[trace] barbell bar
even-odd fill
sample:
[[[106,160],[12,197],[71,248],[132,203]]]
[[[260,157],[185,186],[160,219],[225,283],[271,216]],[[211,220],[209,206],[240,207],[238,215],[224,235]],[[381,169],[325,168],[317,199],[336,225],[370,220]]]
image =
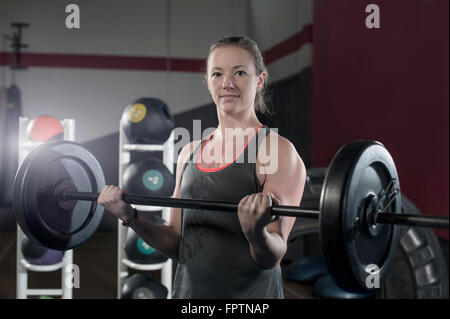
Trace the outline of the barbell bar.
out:
[[[129,204],[177,208],[194,209],[212,211],[233,212],[237,212],[238,208],[238,204],[234,203],[207,200],[187,199],[161,197],[157,196],[133,195],[131,194],[122,196],[123,201]],[[377,213],[374,223],[404,225],[439,228],[449,228],[449,219],[442,216],[436,216],[424,215],[420,216],[406,213],[399,214],[385,213]],[[303,208],[295,206],[271,206],[271,214],[274,216],[286,216],[304,218],[319,218],[321,211],[310,208]],[[64,201],[75,200],[98,201],[99,193],[64,191],[59,196]]]

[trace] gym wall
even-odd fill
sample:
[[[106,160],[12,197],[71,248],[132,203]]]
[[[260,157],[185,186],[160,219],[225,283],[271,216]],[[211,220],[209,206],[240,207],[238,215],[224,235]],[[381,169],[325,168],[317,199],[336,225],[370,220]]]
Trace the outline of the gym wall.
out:
[[[355,139],[377,139],[385,145],[395,160],[403,193],[414,201],[422,213],[448,216],[449,206],[449,99],[448,90],[449,80],[448,48],[449,6],[448,0],[422,1],[399,0],[395,1],[381,0],[376,1],[380,8],[380,29],[369,29],[365,27],[365,11],[366,1],[355,2],[350,0],[338,1],[317,0],[315,4],[314,31],[312,130],[313,166],[327,165],[342,144]],[[438,235],[448,239],[448,230],[435,230]]]
[[[23,42],[30,46],[22,52],[22,61],[28,68],[23,71],[16,71],[14,75],[22,94],[22,115],[31,118],[45,113],[60,118],[74,118],[76,122],[76,140],[93,153],[103,167],[107,184],[118,184],[118,138],[119,120],[126,105],[137,98],[147,96],[158,97],[167,102],[178,127],[186,127],[192,134],[192,120],[201,118],[202,130],[217,125],[216,111],[203,80],[203,69],[211,42],[227,34],[246,34],[253,38],[264,53],[269,72],[275,115],[263,119],[269,126],[278,128],[281,134],[291,139],[306,163],[310,162],[310,133],[309,128],[313,1],[297,0],[236,0],[226,1],[212,0],[130,1],[126,2],[99,0],[94,2],[83,0],[74,2],[80,6],[81,28],[70,30],[65,27],[65,7],[68,3],[55,0],[37,2],[21,0],[5,0],[0,3],[0,33],[12,34],[11,22],[28,22],[31,26],[23,30]],[[4,44],[0,49],[0,62],[6,86],[12,82],[12,75],[8,67],[12,59],[10,47]],[[116,220],[109,214],[105,214],[100,231],[116,231]],[[15,231],[12,214],[2,228]]]
[[[283,0],[279,1],[269,0],[251,0],[249,14],[249,33],[258,43],[261,48],[267,53],[266,60],[268,64],[268,69],[272,82],[276,82],[290,76],[297,74],[311,65],[312,59],[312,43],[313,1],[297,0]]]
[[[173,115],[211,102],[203,78],[204,62],[211,42],[227,34],[247,34],[255,39],[263,51],[269,51],[272,61],[268,68],[274,82],[300,71],[311,64],[311,44],[306,40],[312,21],[312,1],[285,0],[241,1],[197,0],[193,1],[173,0],[132,1],[124,2],[100,0],[94,2],[84,0],[76,1],[80,8],[80,29],[66,29],[65,24],[67,2],[55,0],[37,2],[22,0],[5,0],[0,3],[0,33],[11,34],[10,22],[22,21],[30,23],[30,28],[24,29],[23,41],[30,47],[22,52],[24,64],[29,66],[28,70],[15,72],[16,81],[22,92],[24,116],[33,117],[43,114],[50,114],[59,118],[74,118],[76,122],[76,141],[85,142],[113,134],[118,131],[119,120],[125,106],[138,97],[151,96],[160,98],[167,102]],[[8,65],[11,58],[9,47],[2,47],[0,55],[0,65]],[[299,37],[299,31],[303,36],[300,47],[294,43]],[[6,86],[11,82],[11,76],[6,74]]]

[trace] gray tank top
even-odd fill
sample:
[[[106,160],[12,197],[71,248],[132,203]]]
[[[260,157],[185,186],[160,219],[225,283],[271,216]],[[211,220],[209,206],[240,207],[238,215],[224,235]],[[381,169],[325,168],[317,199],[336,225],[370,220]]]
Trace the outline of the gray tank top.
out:
[[[178,265],[173,284],[173,298],[194,299],[204,298],[223,299],[247,299],[284,298],[283,291],[281,270],[279,265],[271,269],[261,269],[252,259],[248,242],[243,233],[236,213],[224,212],[205,212],[200,210],[182,209],[182,235],[180,245]],[[197,158],[208,139],[202,140],[192,154],[190,160],[184,165],[180,189],[180,198],[212,200],[237,203],[244,197],[249,194],[261,192],[262,188],[257,178],[255,170],[255,160],[259,144],[270,131],[268,127],[262,126],[234,162],[217,169],[202,169],[197,162]]]

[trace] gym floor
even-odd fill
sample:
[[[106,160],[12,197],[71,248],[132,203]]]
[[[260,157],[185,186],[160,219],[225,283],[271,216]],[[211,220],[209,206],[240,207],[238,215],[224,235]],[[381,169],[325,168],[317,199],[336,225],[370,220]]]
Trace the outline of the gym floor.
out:
[[[78,299],[116,299],[117,258],[117,234],[113,232],[98,232],[87,242],[74,251],[74,263],[80,267],[80,288],[73,290],[73,298]],[[11,299],[16,298],[16,233],[0,233],[0,298],[6,298]],[[59,288],[61,270],[50,272],[29,272],[29,288]],[[316,298],[311,294],[312,286],[303,285],[285,280],[284,285],[285,299],[306,299]],[[159,280],[159,271],[151,271],[150,274]],[[174,263],[174,272],[176,268],[176,264]],[[287,265],[283,265],[283,270],[285,269]],[[131,269],[130,274],[135,273]]]
[[[117,295],[117,232],[107,231],[98,231],[84,244],[74,250],[74,263],[80,267],[80,288],[73,290],[73,299],[115,299]],[[16,233],[6,230],[15,228],[15,221],[12,215],[0,209],[0,215],[7,216],[11,218],[4,218],[0,230],[0,299],[16,299]],[[292,260],[296,260],[304,255],[315,256],[319,250],[317,233],[301,236],[302,240],[289,241],[288,249],[282,263],[283,275]],[[60,280],[61,270],[50,272],[36,272],[30,271],[28,275],[29,281],[29,288],[60,288]],[[302,284],[284,279],[284,291],[285,299],[318,299],[313,294],[313,284]],[[448,269],[448,240],[439,240],[442,250]],[[155,279],[160,280],[160,271],[149,272]],[[314,226],[302,220],[302,228],[308,229]],[[138,271],[129,269],[130,275]],[[174,274],[176,269],[176,262],[173,266]]]
[[[80,288],[73,289],[73,299],[115,299],[117,295],[117,232],[99,230],[84,244],[74,250],[73,260],[80,268]],[[16,232],[10,231],[16,227],[16,221],[10,210],[0,209],[0,216],[3,216],[0,228],[0,299],[16,299]],[[316,256],[320,249],[318,245],[319,239],[317,234],[309,231],[317,226],[315,221],[307,219],[297,219],[296,225],[293,230],[303,234],[296,240],[289,240],[288,248],[282,263],[283,276],[291,262],[303,256]],[[60,282],[61,270],[50,272],[28,272],[29,288],[47,288],[51,289],[60,288]],[[295,282],[284,279],[284,291],[285,299],[318,299],[313,294],[313,283],[307,284]],[[448,268],[448,240],[439,240],[440,245]],[[155,279],[160,280],[160,271],[145,272],[151,274]],[[129,268],[130,275],[139,272]],[[173,266],[174,275],[176,268],[176,262]],[[115,224],[116,220],[111,218],[111,223]],[[379,294],[374,297],[379,299]],[[397,287],[400,291],[403,287]]]
[[[117,258],[117,234],[113,232],[96,232],[94,236],[83,245],[77,248],[74,252],[74,263],[80,267],[80,288],[73,291],[73,298],[78,299],[116,299]],[[11,299],[16,298],[16,233],[0,233],[0,298],[6,298]],[[29,288],[59,288],[61,271],[49,272],[28,272]],[[284,291],[286,299],[308,299],[315,298],[312,294],[312,285],[306,285],[284,280]],[[151,271],[150,274],[159,280],[160,271]],[[287,264],[283,264],[281,268],[286,269]],[[177,265],[174,263],[174,273]],[[130,274],[135,273],[131,269]]]
[[[80,288],[73,290],[73,299],[116,299],[117,257],[117,234],[113,232],[97,232],[83,245],[77,248],[74,252],[74,263],[80,267]],[[0,232],[0,299],[6,298],[11,299],[16,298],[16,233],[10,232]],[[29,272],[29,288],[59,288],[61,271],[49,272]],[[313,294],[313,284],[302,284],[284,279],[284,289],[285,299],[318,299]],[[442,247],[448,264],[448,242],[441,242]],[[160,275],[159,271],[148,272],[158,280]],[[282,262],[282,272],[284,273],[290,262]],[[130,268],[130,275],[136,272]],[[174,263],[174,274],[176,267],[176,263]]]

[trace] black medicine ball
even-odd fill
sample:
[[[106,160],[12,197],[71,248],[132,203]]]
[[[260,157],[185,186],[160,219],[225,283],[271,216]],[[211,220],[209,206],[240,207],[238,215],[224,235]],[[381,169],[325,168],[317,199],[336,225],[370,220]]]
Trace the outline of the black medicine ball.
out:
[[[36,265],[53,265],[61,262],[64,256],[64,252],[56,250],[49,249],[40,245],[26,237],[25,236],[22,240],[21,248],[23,257],[31,264]]]
[[[127,167],[124,172],[122,182],[123,180],[123,188],[131,194],[139,195],[158,196],[172,196],[175,185],[174,177],[163,162],[155,158],[149,158],[149,159],[132,164]]]
[[[163,285],[157,281],[149,274],[138,273],[140,274],[135,274],[125,279],[122,286],[121,297],[123,299],[166,299],[168,294],[168,289]]]
[[[124,249],[129,260],[136,263],[145,264],[152,264],[161,263],[167,261],[168,257],[156,250],[142,240],[133,229],[129,228],[127,231],[127,235],[125,244]],[[165,224],[165,221],[161,217],[155,216],[151,216],[153,217],[148,219],[154,223],[161,224]]]
[[[123,129],[130,143],[135,144],[162,144],[166,141],[174,127],[174,118],[170,113],[167,104],[162,100],[155,98],[141,98],[136,100],[125,108],[121,121]]]

